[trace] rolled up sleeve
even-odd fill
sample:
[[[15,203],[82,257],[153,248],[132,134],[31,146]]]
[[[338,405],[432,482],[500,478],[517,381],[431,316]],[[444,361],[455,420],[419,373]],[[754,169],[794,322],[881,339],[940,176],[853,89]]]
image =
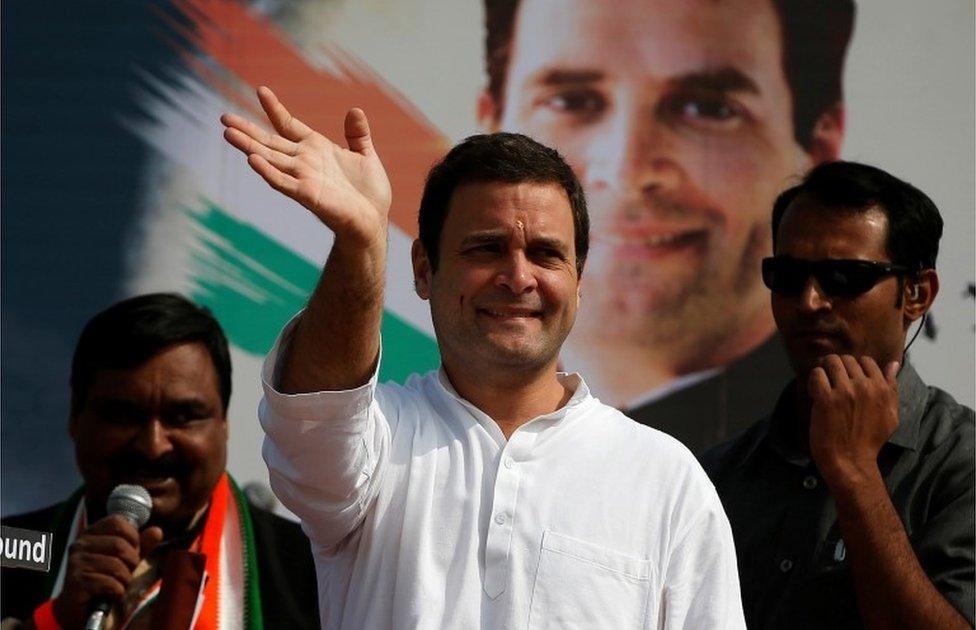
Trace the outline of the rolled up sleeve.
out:
[[[281,502],[302,520],[303,527],[314,546],[327,549],[336,545],[361,524],[378,491],[389,446],[389,426],[376,399],[378,367],[366,384],[350,390],[317,392],[289,395],[276,390],[279,356],[289,342],[294,324],[294,320],[282,332],[274,347],[265,360],[262,370],[263,398],[259,406],[259,419],[265,434],[262,452],[270,473],[271,487]]]

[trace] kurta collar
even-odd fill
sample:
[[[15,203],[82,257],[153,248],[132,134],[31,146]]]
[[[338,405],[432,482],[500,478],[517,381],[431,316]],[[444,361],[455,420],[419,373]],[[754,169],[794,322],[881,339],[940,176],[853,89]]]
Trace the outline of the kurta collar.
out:
[[[541,425],[550,426],[563,420],[571,411],[591,398],[589,389],[581,375],[577,373],[568,373],[559,372],[556,376],[563,386],[573,391],[572,395],[565,405],[555,411],[534,418],[520,427],[517,431],[521,431],[531,425]],[[507,440],[495,421],[484,412],[472,403],[464,398],[456,391],[442,366],[438,371],[437,379],[442,395],[450,404],[459,405],[471,415],[502,447]]]

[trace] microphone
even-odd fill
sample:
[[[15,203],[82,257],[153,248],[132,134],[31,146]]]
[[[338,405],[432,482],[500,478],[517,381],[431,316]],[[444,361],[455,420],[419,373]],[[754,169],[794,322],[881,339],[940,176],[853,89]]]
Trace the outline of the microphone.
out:
[[[138,529],[140,529],[149,521],[152,507],[151,495],[142,487],[137,485],[120,484],[113,489],[108,498],[106,507],[108,515],[119,515]],[[85,626],[85,630],[100,630],[106,616],[111,608],[111,602],[101,599],[93,602],[88,620]]]

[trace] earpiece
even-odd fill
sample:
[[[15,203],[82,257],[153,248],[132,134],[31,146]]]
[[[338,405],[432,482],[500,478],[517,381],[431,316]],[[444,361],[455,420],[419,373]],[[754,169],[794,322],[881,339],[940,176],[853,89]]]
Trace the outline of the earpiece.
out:
[[[917,282],[911,284],[909,298],[911,300],[919,300],[919,285]]]

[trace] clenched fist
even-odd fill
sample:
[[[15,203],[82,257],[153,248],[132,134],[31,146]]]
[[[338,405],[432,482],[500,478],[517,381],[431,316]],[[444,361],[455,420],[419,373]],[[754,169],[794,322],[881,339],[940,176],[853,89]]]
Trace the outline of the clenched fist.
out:
[[[132,573],[142,558],[149,554],[162,540],[163,532],[159,527],[149,527],[140,532],[122,516],[110,515],[96,522],[83,532],[70,547],[63,590],[53,603],[53,614],[62,628],[80,628],[84,626],[93,599],[120,600],[124,595],[132,579]]]

